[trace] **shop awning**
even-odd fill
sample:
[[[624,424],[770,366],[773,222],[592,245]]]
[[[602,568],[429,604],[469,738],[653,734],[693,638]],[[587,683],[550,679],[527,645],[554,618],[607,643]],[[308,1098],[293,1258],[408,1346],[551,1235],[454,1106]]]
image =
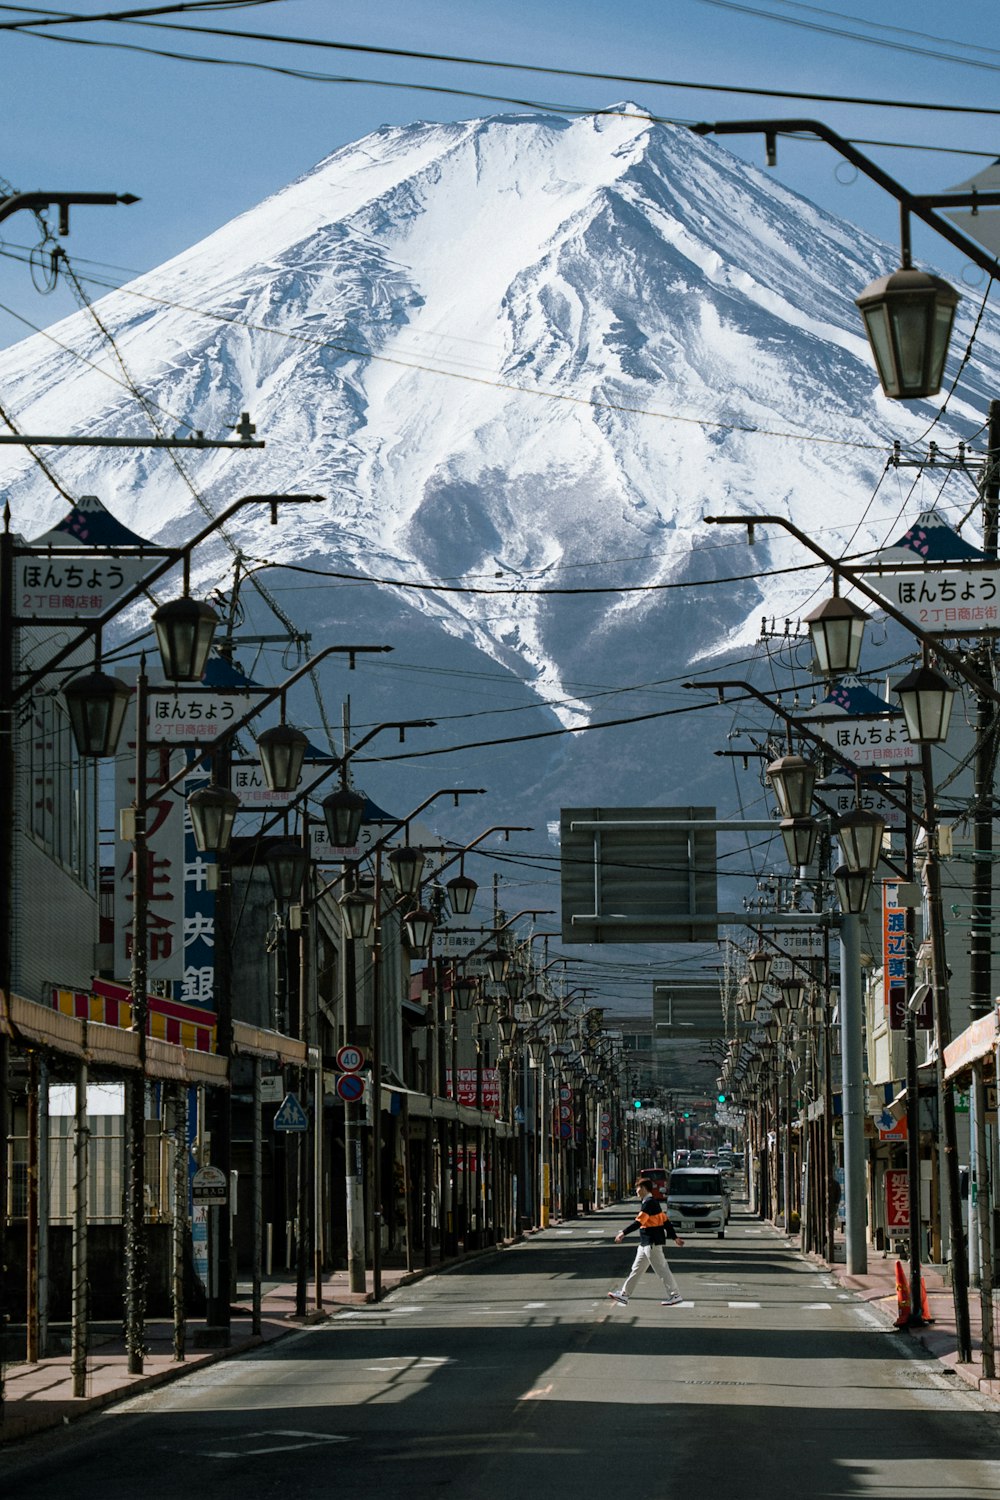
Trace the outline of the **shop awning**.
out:
[[[971,1023],[944,1051],[944,1078],[949,1079],[965,1071],[977,1062],[992,1054],[1000,1037],[1000,1009],[995,1005],[993,1011]]]

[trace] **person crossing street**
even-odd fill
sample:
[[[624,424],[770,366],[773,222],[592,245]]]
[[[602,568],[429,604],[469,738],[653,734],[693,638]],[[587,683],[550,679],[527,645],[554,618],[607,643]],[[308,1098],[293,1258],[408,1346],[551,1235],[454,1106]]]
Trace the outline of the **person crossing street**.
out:
[[[631,1270],[620,1290],[609,1291],[608,1297],[620,1305],[627,1305],[633,1287],[644,1272],[651,1268],[661,1280],[666,1294],[660,1305],[671,1306],[680,1304],[683,1300],[676,1281],[666,1259],[664,1247],[668,1236],[681,1248],[685,1243],[673,1230],[663,1204],[655,1195],[652,1180],[641,1177],[636,1183],[635,1190],[640,1200],[640,1208],[633,1223],[615,1235],[615,1244],[620,1243],[637,1228],[639,1235],[639,1243]]]

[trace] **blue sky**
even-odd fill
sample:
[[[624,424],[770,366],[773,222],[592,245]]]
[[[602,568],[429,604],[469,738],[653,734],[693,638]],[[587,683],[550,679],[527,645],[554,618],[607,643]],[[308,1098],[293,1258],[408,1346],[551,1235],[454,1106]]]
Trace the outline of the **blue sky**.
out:
[[[887,171],[917,192],[943,190],[987,164],[973,153],[1000,154],[1000,116],[937,113],[725,92],[748,87],[997,109],[1000,104],[1000,48],[993,0],[967,0],[951,8],[924,0],[838,0],[815,5],[781,0],[537,0],[386,0],[366,10],[334,0],[281,0],[162,19],[164,25],[210,26],[572,69],[674,80],[664,86],[566,77],[185,34],[108,22],[46,27],[48,35],[160,48],[368,79],[364,84],[317,82],[0,31],[0,93],[4,115],[0,175],[16,187],[132,191],[144,200],[131,208],[77,209],[66,246],[82,274],[96,267],[113,280],[154,266],[293,179],[337,147],[387,122],[470,117],[513,108],[496,100],[428,91],[438,86],[589,110],[630,97],[663,117],[683,121],[795,116],[817,118],[858,141],[917,144],[919,151],[863,146]],[[827,208],[894,242],[899,229],[896,205],[819,144],[779,142],[778,178]],[[0,255],[0,304],[41,327],[75,307],[66,291],[40,296],[19,257],[35,238],[33,219],[19,214],[0,228],[8,254]],[[917,228],[914,255],[970,289],[981,279],[930,232]],[[30,329],[0,308],[0,346],[15,342]],[[728,147],[762,165],[763,145],[757,137],[727,139]],[[92,16],[111,8],[94,0],[71,0],[69,13]],[[30,19],[23,9],[0,2],[0,22]],[[704,92],[676,86],[676,81],[712,85]]]

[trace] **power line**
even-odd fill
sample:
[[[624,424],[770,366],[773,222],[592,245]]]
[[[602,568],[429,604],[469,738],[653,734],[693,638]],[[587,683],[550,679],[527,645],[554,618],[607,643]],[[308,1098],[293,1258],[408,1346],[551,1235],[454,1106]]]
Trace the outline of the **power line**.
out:
[[[906,54],[930,58],[936,61],[956,64],[988,71],[1000,71],[1000,65],[976,58],[955,57],[941,52],[939,48],[931,49],[908,43],[870,36],[798,17],[779,15],[773,12],[732,0],[698,0],[699,3],[792,27]],[[969,46],[973,44],[944,42],[949,46]],[[803,6],[802,9],[817,9]],[[983,47],[982,51],[993,51]]]
[[[33,21],[0,21],[0,31],[17,31],[29,26],[43,26],[81,23],[116,22],[126,21],[141,24],[143,19],[161,15],[204,12],[223,13],[284,3],[284,0],[185,0],[185,2],[90,14],[68,12],[54,13],[50,8],[46,9],[3,3],[3,10],[32,15]]]
[[[167,22],[131,20],[123,16],[119,22],[172,32],[406,60],[475,67],[590,81],[698,91],[728,95],[789,99],[963,115],[999,116],[1000,108],[933,103],[922,100],[888,100],[881,98],[709,83],[636,74],[596,72],[523,62],[328,40],[228,28],[181,25]],[[321,74],[246,60],[195,55],[94,38],[64,37],[34,29],[29,22],[8,24],[20,34],[73,44],[135,51],[176,60],[267,71],[311,81],[396,88],[418,92],[435,92],[571,113],[601,113],[589,107],[574,107],[439,86]],[[86,21],[94,18],[76,15],[73,20]]]

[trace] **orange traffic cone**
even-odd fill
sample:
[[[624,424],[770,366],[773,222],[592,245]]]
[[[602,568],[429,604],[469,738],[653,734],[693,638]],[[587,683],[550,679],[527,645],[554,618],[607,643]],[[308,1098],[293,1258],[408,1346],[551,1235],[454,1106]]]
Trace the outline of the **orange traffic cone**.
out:
[[[897,1305],[897,1317],[894,1327],[901,1328],[908,1326],[911,1308],[909,1284],[901,1261],[897,1260],[895,1270]]]
[[[934,1320],[930,1313],[925,1281],[922,1275],[920,1281],[921,1315],[925,1323],[932,1323]]]

